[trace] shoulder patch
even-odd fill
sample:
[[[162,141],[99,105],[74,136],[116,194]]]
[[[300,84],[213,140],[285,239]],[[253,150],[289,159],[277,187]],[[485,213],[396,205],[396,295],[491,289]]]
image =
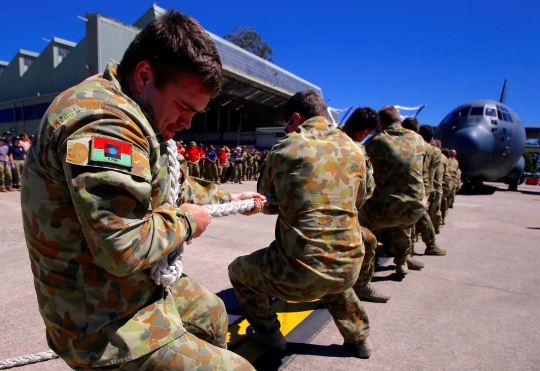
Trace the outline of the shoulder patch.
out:
[[[97,162],[113,163],[119,165],[131,168],[132,166],[132,145],[126,142],[100,137],[94,137],[91,142],[91,160]]]

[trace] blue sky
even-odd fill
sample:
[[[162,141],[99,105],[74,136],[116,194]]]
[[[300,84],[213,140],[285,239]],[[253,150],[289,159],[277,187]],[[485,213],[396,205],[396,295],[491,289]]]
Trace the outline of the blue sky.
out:
[[[254,1],[178,1],[160,0],[156,4],[164,8],[174,8],[194,17],[209,31],[221,36],[233,30],[236,25],[254,28],[273,49],[275,64],[321,87],[329,106],[340,108],[348,106],[369,106],[378,109],[387,104],[407,106],[428,104],[418,117],[421,123],[438,124],[449,111],[470,99],[499,99],[504,78],[508,78],[507,104],[515,110],[525,124],[540,124],[540,2],[535,0],[451,1],[359,1],[275,0],[270,2]],[[151,5],[152,1],[53,1],[48,3],[26,0],[0,0],[0,60],[10,61],[20,48],[40,53],[46,46],[45,38],[59,37],[78,43],[85,33],[85,24],[75,17],[87,13],[100,13],[132,25]]]

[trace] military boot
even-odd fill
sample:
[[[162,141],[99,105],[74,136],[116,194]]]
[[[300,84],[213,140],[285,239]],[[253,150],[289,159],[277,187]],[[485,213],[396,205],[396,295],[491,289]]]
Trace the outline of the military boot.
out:
[[[439,247],[435,245],[436,246],[426,248],[424,255],[431,255],[442,256],[446,255],[446,250]]]
[[[379,291],[369,282],[366,286],[362,287],[354,287],[354,290],[360,300],[365,301],[382,303],[386,303],[390,299],[390,295],[384,293]]]
[[[396,273],[404,275],[408,274],[408,268],[406,260],[404,261],[395,262],[396,266]]]
[[[372,346],[370,341],[369,338],[368,338],[355,345],[357,346],[356,347],[359,358],[369,358],[371,355],[372,350]]]
[[[246,330],[246,334],[249,339],[254,342],[259,344],[273,349],[276,351],[282,352],[287,349],[287,342],[280,330],[277,333],[270,336],[261,334],[255,332],[250,325]]]
[[[408,256],[406,262],[408,269],[415,270],[421,270],[423,267],[424,269],[424,263],[410,256]]]

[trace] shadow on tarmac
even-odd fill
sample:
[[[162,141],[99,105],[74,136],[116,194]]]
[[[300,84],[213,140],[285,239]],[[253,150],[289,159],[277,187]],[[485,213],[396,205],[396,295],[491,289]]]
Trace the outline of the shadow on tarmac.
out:
[[[457,194],[460,195],[468,196],[481,195],[492,195],[497,191],[507,191],[493,186],[482,184],[476,184],[474,185],[463,185],[462,187]]]
[[[387,276],[374,276],[371,281],[372,282],[391,281],[398,282],[402,282],[405,276],[403,274],[399,274],[394,272]],[[392,266],[393,270],[395,270],[396,266]]]
[[[276,371],[290,360],[290,358],[299,355],[305,355],[322,357],[345,358],[355,357],[356,351],[355,347],[351,344],[346,344],[342,345],[334,344],[328,346],[294,342],[288,342],[286,351],[280,353],[268,351],[252,365],[259,371]]]

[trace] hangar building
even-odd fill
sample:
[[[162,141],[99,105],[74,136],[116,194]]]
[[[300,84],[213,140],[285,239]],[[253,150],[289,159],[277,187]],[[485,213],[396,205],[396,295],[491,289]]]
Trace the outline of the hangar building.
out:
[[[86,24],[86,35],[78,44],[55,37],[40,54],[21,49],[10,62],[0,61],[0,133],[9,130],[17,133],[26,132],[30,135],[36,130],[44,113],[57,94],[90,76],[104,71],[109,59],[120,61],[126,48],[140,30],[153,19],[166,10],[154,5],[131,26],[100,14],[87,13],[83,19]],[[191,129],[177,134],[176,139],[212,144],[245,145],[249,147],[269,148],[281,134],[269,132],[257,132],[256,128],[277,126],[282,104],[297,91],[312,89],[323,95],[319,87],[267,61],[252,54],[209,32],[218,49],[222,60],[224,77],[221,94],[211,100],[205,113],[196,115]]]

